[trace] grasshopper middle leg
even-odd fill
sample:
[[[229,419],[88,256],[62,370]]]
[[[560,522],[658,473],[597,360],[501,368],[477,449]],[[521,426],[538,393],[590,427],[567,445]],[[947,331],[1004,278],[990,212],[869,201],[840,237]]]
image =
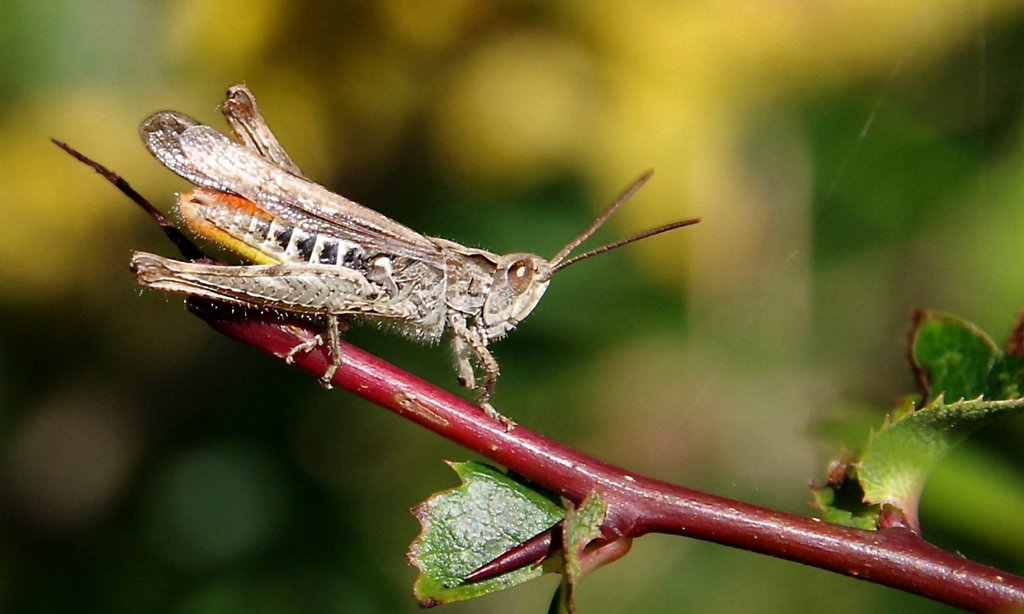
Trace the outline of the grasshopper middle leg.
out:
[[[335,316],[327,316],[327,342],[330,359],[327,369],[320,379],[321,384],[324,388],[329,390],[333,387],[331,381],[341,363],[341,352],[340,347],[341,333],[349,328],[350,318],[343,315]],[[286,355],[284,359],[287,364],[293,364],[296,355],[309,352],[324,343],[323,332],[292,348]]]

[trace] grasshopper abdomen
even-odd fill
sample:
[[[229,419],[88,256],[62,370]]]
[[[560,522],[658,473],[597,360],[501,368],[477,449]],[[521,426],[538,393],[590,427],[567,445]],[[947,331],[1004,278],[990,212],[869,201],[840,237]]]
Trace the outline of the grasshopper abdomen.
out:
[[[256,264],[309,264],[338,265],[355,270],[365,271],[366,252],[360,245],[331,236],[324,232],[309,231],[276,218],[246,199],[234,195],[203,188],[179,196],[178,214],[183,223],[196,235],[226,247]]]

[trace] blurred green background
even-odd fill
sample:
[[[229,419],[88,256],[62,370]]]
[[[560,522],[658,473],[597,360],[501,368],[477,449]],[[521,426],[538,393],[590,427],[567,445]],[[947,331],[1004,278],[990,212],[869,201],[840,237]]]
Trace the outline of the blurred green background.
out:
[[[246,81],[284,146],[307,175],[422,232],[493,250],[553,254],[639,172],[654,166],[656,177],[598,235],[602,241],[682,217],[702,216],[702,224],[608,254],[561,272],[534,314],[494,349],[503,369],[493,403],[520,423],[636,472],[756,503],[810,515],[808,479],[821,479],[827,459],[858,445],[900,395],[912,390],[903,337],[912,307],[954,312],[1002,339],[1024,295],[1024,4],[1013,0],[593,1],[382,0],[377,2],[4,0],[0,5],[0,456],[0,612],[332,612],[417,612],[404,552],[419,528],[407,508],[456,481],[441,459],[471,459],[469,453],[341,391],[322,391],[315,379],[217,335],[183,310],[181,299],[138,290],[126,266],[132,249],[175,254],[162,235],[128,199],[47,141],[59,137],[121,173],[165,211],[186,185],[148,156],[136,135],[137,124],[156,109],[176,109],[223,129],[217,106],[229,85]],[[650,536],[636,542],[631,555],[585,580],[578,595],[581,612],[940,612],[949,608],[880,587],[756,555],[675,537]],[[1017,418],[981,433],[942,467],[925,492],[922,519],[926,538],[973,558],[1024,574],[1024,421]],[[421,347],[365,327],[348,339],[437,384],[457,388],[447,347]],[[505,593],[447,607],[448,612],[542,612],[558,580],[551,576]]]

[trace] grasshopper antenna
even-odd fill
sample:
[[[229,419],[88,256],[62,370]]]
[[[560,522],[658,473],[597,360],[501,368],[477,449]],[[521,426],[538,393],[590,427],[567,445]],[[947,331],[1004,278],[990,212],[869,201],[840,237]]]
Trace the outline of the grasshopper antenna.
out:
[[[163,230],[168,237],[177,247],[183,256],[190,261],[204,260],[208,257],[197,247],[157,209],[122,177],[99,163],[89,158],[69,145],[52,137],[52,142],[76,159],[90,167],[110,182],[120,191],[145,210],[150,216]]]
[[[551,271],[552,274],[572,264],[593,256],[651,236],[659,234],[678,228],[693,225],[700,222],[701,218],[692,218],[671,223],[658,227],[637,233],[628,237],[615,241],[611,243],[585,252],[558,264],[553,267]]]
[[[565,260],[568,255],[602,226],[621,205],[625,202],[647,182],[653,174],[653,169],[649,169],[639,177],[606,208],[593,222],[551,259],[550,263],[552,274],[576,262],[648,237],[663,233],[678,228],[695,224],[701,222],[700,218],[694,218],[675,222],[637,233]]]

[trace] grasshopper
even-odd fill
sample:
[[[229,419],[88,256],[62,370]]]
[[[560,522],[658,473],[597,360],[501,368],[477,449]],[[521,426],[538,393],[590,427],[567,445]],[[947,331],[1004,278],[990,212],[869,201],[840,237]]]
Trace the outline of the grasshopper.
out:
[[[243,84],[231,88],[221,109],[237,141],[179,112],[161,111],[147,118],[139,129],[148,151],[169,169],[194,184],[196,189],[178,196],[177,215],[193,233],[232,250],[254,264],[239,266],[177,261],[141,251],[134,254],[130,264],[140,284],[149,288],[323,319],[332,362],[321,380],[327,388],[340,362],[340,334],[352,318],[370,320],[419,341],[434,342],[449,331],[461,386],[477,390],[477,401],[488,416],[514,426],[488,403],[499,368],[487,344],[504,336],[534,309],[555,273],[575,262],[643,238],[699,222],[694,218],[655,228],[569,258],[569,254],[593,233],[652,175],[650,170],[636,180],[598,218],[551,259],[528,253],[499,254],[420,234],[375,211],[336,194],[306,178],[277,141],[264,120],[250,91]],[[291,350],[287,360],[324,342],[323,334]]]

